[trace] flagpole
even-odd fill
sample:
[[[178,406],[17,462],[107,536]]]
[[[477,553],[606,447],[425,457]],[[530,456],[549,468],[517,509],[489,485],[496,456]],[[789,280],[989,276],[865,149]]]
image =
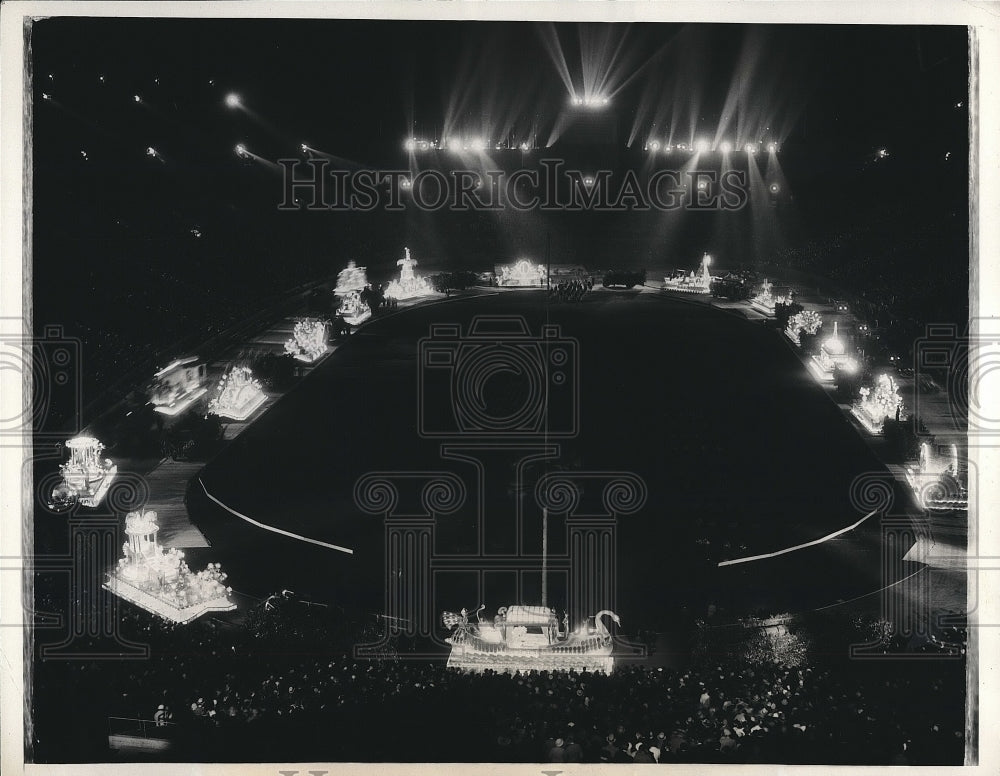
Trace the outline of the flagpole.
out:
[[[543,517],[542,556],[542,578],[541,582],[542,588],[541,596],[542,600],[542,606],[547,608],[547,516],[547,508],[543,508]]]

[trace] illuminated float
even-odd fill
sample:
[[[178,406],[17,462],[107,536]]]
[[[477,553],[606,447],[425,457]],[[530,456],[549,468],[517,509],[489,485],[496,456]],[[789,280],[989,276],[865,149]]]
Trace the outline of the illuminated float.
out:
[[[781,303],[789,304],[792,300],[792,292],[789,290],[787,294],[782,295],[774,294],[773,285],[765,278],[762,283],[758,292],[750,301],[750,306],[757,311],[772,318],[775,314],[775,308],[776,304]]]
[[[468,612],[463,609],[461,613],[443,612],[441,621],[452,633],[446,640],[452,647],[446,666],[469,672],[495,671],[501,673],[515,673],[519,671],[582,671],[610,673],[614,669],[613,638],[604,622],[605,617],[620,625],[620,617],[610,610],[602,610],[593,617],[594,626],[583,625],[573,632],[568,632],[568,623],[564,620],[562,629],[554,609],[543,606],[512,606],[500,608],[491,623],[478,619],[479,608],[476,622],[470,622]]]
[[[150,401],[156,412],[171,416],[181,414],[208,391],[205,385],[206,365],[193,356],[174,361],[166,367],[155,373],[153,384],[149,391]]]
[[[431,294],[432,290],[425,279],[414,274],[413,268],[417,263],[411,256],[408,248],[404,248],[404,258],[396,262],[401,268],[399,280],[390,282],[387,287],[384,294],[388,298],[403,300]]]
[[[535,265],[525,259],[521,259],[511,266],[500,267],[498,277],[499,286],[508,287],[540,286],[545,285],[547,278],[546,268],[542,265]]]
[[[209,403],[209,412],[222,417],[243,422],[267,400],[259,382],[253,376],[249,366],[233,366],[224,376],[220,382],[218,396]]]
[[[821,382],[834,382],[834,371],[838,366],[848,372],[853,373],[857,372],[858,366],[857,362],[846,354],[846,347],[838,335],[838,325],[835,321],[833,335],[822,343],[819,354],[811,356],[808,366],[813,375]]]
[[[951,444],[948,456],[935,452],[927,441],[920,445],[920,455],[917,466],[906,466],[906,477],[920,505],[925,509],[936,512],[950,512],[968,509],[967,478],[960,469],[957,445]]]
[[[230,600],[231,588],[224,584],[227,576],[217,563],[209,563],[205,570],[192,573],[184,560],[184,553],[174,548],[166,549],[159,546],[157,541],[158,525],[154,511],[139,511],[126,514],[125,525],[126,541],[123,545],[123,555],[103,586],[116,595],[152,613],[178,624],[185,624],[210,611],[231,611],[237,606]]]
[[[117,466],[109,459],[102,459],[101,454],[105,446],[97,439],[89,437],[77,437],[66,441],[65,446],[70,452],[70,460],[60,466],[62,482],[53,492],[52,499],[55,503],[68,506],[75,502],[87,507],[94,508],[101,503],[117,473]]]
[[[318,319],[305,318],[296,322],[294,326],[292,338],[287,341],[284,346],[286,353],[301,361],[308,363],[314,362],[323,356],[328,350],[327,343],[329,332],[328,322]]]
[[[902,400],[898,393],[898,387],[894,379],[890,375],[884,374],[878,377],[873,388],[862,387],[859,392],[859,400],[853,405],[851,412],[872,435],[882,435],[885,418],[897,419],[902,411]]]
[[[795,345],[801,345],[800,336],[800,332],[804,332],[811,335],[815,334],[822,325],[822,319],[818,312],[811,310],[805,310],[789,318],[787,326],[784,333]]]
[[[369,305],[364,302],[359,291],[354,290],[347,293],[338,309],[337,314],[347,323],[353,326],[357,326],[363,323],[371,317],[371,311]]]
[[[709,294],[711,290],[711,276],[708,269],[713,258],[706,252],[703,256],[697,275],[694,270],[686,275],[680,272],[671,277],[664,278],[664,290],[698,294]]]
[[[367,287],[368,283],[365,267],[358,267],[352,259],[345,268],[339,272],[337,282],[334,293],[339,296],[347,295],[351,292],[359,292],[363,290]]]

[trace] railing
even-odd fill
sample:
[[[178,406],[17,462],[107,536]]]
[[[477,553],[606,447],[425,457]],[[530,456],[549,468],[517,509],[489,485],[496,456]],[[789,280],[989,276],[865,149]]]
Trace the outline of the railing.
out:
[[[108,717],[109,737],[157,738],[163,739],[172,737],[177,727],[174,723],[169,722],[135,718]]]

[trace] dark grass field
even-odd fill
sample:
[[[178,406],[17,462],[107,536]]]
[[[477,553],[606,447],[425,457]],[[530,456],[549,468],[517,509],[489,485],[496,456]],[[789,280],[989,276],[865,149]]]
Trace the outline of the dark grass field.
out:
[[[698,304],[649,293],[598,290],[578,303],[546,303],[544,293],[525,291],[457,299],[401,312],[366,326],[205,469],[200,479],[215,498],[257,521],[310,538],[355,549],[351,556],[260,530],[232,516],[206,499],[197,479],[189,489],[189,508],[238,590],[261,595],[283,587],[357,611],[383,611],[386,572],[383,518],[359,510],[353,496],[356,481],[370,472],[452,471],[465,485],[467,500],[454,514],[436,516],[434,558],[474,550],[480,521],[487,551],[539,557],[541,522],[533,486],[544,472],[631,472],[644,482],[648,495],[642,510],[616,519],[617,607],[626,630],[667,627],[683,611],[697,618],[710,603],[735,614],[762,608],[770,612],[801,611],[876,591],[882,584],[880,531],[877,518],[829,543],[769,560],[718,569],[717,560],[769,552],[819,538],[854,522],[865,513],[851,505],[851,483],[860,474],[885,472],[867,446],[774,329]],[[543,323],[559,325],[561,336],[575,342],[579,384],[553,387],[549,408],[550,430],[568,429],[571,402],[578,404],[579,428],[574,437],[526,436],[505,449],[477,435],[432,440],[418,434],[418,342],[435,324],[458,323],[465,330],[474,316],[522,316],[536,338]],[[538,602],[538,574],[496,575],[488,590],[477,591],[472,573],[438,576],[434,611],[486,604],[490,615],[500,605]],[[523,380],[498,375],[483,385],[492,407],[514,408],[528,402]],[[426,424],[446,428],[454,401],[447,380],[427,381]],[[481,490],[472,463],[441,457],[443,445],[485,444]],[[550,515],[549,550],[553,559],[567,551],[564,515]],[[526,465],[520,487],[513,464],[544,444],[558,445],[558,455]],[[600,512],[597,486],[585,484],[579,511]],[[553,573],[549,603],[561,609],[566,597],[564,579]],[[398,511],[420,512],[419,504],[404,487]],[[516,531],[518,498],[522,504],[520,547]],[[491,567],[492,560],[457,565]],[[908,503],[897,493],[899,510]]]

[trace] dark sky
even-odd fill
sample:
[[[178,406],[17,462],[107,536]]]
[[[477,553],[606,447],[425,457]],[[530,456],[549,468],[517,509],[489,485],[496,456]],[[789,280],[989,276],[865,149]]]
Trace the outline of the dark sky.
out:
[[[387,276],[406,244],[424,265],[480,270],[522,255],[588,263],[597,267],[687,266],[707,249],[720,256],[720,269],[756,260],[861,222],[894,222],[897,213],[919,213],[923,224],[948,213],[960,228],[946,261],[964,270],[963,225],[966,204],[968,37],[965,27],[626,25],[306,20],[183,20],[55,18],[37,21],[32,28],[35,307],[44,318],[76,320],[102,335],[143,317],[162,328],[181,300],[213,288],[240,299],[337,271],[350,257]],[[604,78],[612,103],[594,119],[593,144],[573,148],[580,164],[645,165],[644,140],[670,124],[711,139],[729,111],[727,130],[780,139],[784,205],[766,241],[750,238],[748,216],[646,217],[505,215],[280,213],[281,179],[264,165],[243,166],[232,150],[240,142],[267,160],[297,156],[302,141],[338,158],[390,170],[408,165],[402,142],[411,133],[436,139],[440,132],[534,132],[540,144],[554,137],[556,151],[571,138],[571,97],[555,62],[563,61],[574,90],[583,89],[584,78]],[[227,109],[224,99],[237,92],[248,110]],[[885,147],[891,156],[875,163],[876,150]],[[909,236],[912,227],[901,219],[897,229]],[[118,317],[96,324],[98,314]]]

